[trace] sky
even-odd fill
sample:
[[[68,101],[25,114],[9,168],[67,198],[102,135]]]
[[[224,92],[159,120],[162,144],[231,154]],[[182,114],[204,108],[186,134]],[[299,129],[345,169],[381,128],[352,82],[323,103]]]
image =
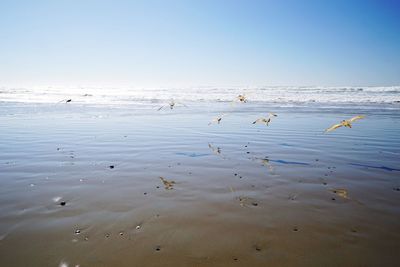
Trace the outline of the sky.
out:
[[[400,0],[275,0],[224,0],[148,0],[138,1],[108,0],[35,0],[0,0],[0,86],[4,85],[115,86],[151,87],[218,86],[267,86],[282,85],[303,86],[307,85],[328,86],[381,86],[400,85]]]

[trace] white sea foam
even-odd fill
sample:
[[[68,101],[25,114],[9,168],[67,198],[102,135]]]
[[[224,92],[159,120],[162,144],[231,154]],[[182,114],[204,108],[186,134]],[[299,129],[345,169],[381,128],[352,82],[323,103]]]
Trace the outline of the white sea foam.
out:
[[[380,103],[387,104],[400,103],[400,86],[393,86],[389,87],[283,87],[231,88],[213,87],[171,88],[145,89],[135,88],[99,88],[91,87],[69,88],[43,87],[20,88],[0,87],[0,101],[7,102],[36,103],[55,103],[71,99],[74,103],[89,104],[127,104],[150,103],[159,103],[174,99],[180,101],[186,101],[219,102],[232,101],[239,94],[245,94],[250,101],[260,102],[281,103],[330,103],[334,104],[347,103],[367,104],[372,103]]]

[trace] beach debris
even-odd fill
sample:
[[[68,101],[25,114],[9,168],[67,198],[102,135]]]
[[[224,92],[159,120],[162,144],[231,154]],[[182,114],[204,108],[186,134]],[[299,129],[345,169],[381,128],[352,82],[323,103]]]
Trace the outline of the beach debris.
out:
[[[162,182],[163,182],[165,189],[169,190],[173,189],[173,185],[175,184],[175,181],[171,180],[172,181],[169,181],[163,177],[159,176],[161,177],[159,177]]]
[[[154,249],[157,251],[160,251],[161,250],[161,246],[160,245],[156,245]]]
[[[215,123],[218,124],[220,124],[221,121],[223,117],[227,116],[229,114],[222,114],[216,117],[211,121],[207,124],[210,125]]]
[[[263,117],[259,118],[252,123],[253,124],[259,123],[264,124],[266,124],[268,127],[273,117],[277,117],[277,114],[273,113],[269,113],[267,117]]]
[[[331,191],[335,194],[345,199],[348,199],[348,191],[345,189],[342,188],[338,189],[332,189]]]
[[[294,228],[293,226],[293,231],[296,232],[299,230],[297,226],[295,226]]]
[[[82,232],[81,231],[80,229],[76,229],[75,232],[76,235],[78,235]]]
[[[115,166],[114,165],[110,165],[109,167],[110,169],[114,169]]]
[[[256,245],[253,245],[253,247],[257,252],[258,250],[258,252],[262,250],[261,246],[258,245],[258,244],[254,244]]]
[[[330,132],[339,128],[343,126],[345,127],[352,128],[352,123],[360,119],[362,119],[366,117],[363,115],[359,115],[347,120],[342,120],[340,123],[336,124],[325,130],[325,133]]]
[[[65,203],[67,202],[64,201],[60,202],[61,207],[62,206],[65,206],[67,204]]]
[[[176,100],[171,99],[167,105],[162,106],[157,110],[159,111],[164,108],[168,108],[168,106],[171,110],[177,105],[181,105],[187,107],[186,105],[180,102],[174,101]]]

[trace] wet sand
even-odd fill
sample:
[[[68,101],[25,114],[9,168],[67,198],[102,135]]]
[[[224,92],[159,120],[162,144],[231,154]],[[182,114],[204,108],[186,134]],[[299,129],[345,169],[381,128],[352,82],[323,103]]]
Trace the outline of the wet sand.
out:
[[[400,118],[398,110],[304,107],[273,108],[249,103],[232,108],[230,104],[199,104],[157,112],[157,105],[126,107],[84,106],[75,104],[43,105],[1,103],[0,117],[0,266],[60,266],[64,262],[70,266],[349,266],[398,266],[400,249]],[[340,129],[325,135],[323,130],[335,123],[358,114],[365,114],[367,118],[355,123],[352,129]],[[269,126],[251,124],[254,120],[270,111],[278,113]],[[208,125],[211,119],[220,114],[231,113],[218,124]],[[165,188],[160,176],[175,183],[170,190]]]

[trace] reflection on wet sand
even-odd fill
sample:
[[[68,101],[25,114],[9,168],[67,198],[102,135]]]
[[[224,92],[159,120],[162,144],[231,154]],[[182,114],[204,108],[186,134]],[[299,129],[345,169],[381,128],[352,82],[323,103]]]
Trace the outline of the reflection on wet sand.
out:
[[[390,130],[383,136],[376,136],[375,127],[367,127],[364,132],[350,131],[349,135],[338,137],[334,135],[316,135],[327,121],[323,116],[289,110],[268,129],[255,129],[242,124],[262,112],[230,114],[231,119],[216,127],[208,127],[209,115],[192,112],[189,116],[173,112],[170,119],[163,117],[152,107],[154,114],[125,115],[127,111],[95,109],[89,111],[97,115],[83,118],[79,109],[73,113],[49,113],[44,117],[53,117],[54,127],[46,127],[47,123],[41,115],[4,119],[0,133],[1,147],[0,212],[0,266],[250,266],[393,266],[397,261],[398,243],[400,187],[396,174],[397,169],[381,168],[377,166],[394,166],[398,160],[396,153],[386,153],[376,158],[376,147],[386,151],[399,150],[398,130],[390,120],[372,118],[364,122]],[[353,146],[361,136],[366,139],[366,145]],[[359,169],[350,164],[355,158],[361,164]],[[202,122],[191,126],[186,122],[194,120]],[[336,119],[337,114],[323,114]],[[368,166],[373,159],[376,165]]]

